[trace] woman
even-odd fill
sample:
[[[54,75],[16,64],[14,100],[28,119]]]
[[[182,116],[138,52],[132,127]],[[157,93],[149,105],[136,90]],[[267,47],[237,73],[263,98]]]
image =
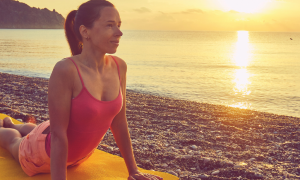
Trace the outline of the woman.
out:
[[[48,100],[50,120],[42,123],[37,126],[29,123],[20,125],[14,125],[8,117],[0,121],[0,145],[10,151],[14,157],[20,164],[25,173],[31,176],[40,173],[49,173],[51,168],[51,178],[57,180],[62,179],[66,179],[66,170],[67,166],[73,166],[82,163],[91,155],[102,139],[106,131],[110,128],[113,134],[117,144],[125,161],[129,174],[128,179],[162,179],[160,177],[139,172],[134,158],[128,128],[126,116],[126,63],[120,58],[106,55],[106,53],[112,54],[116,52],[122,33],[120,30],[121,22],[119,14],[114,5],[107,1],[103,0],[90,0],[80,6],[78,10],[71,11],[66,19],[65,26],[65,33],[73,56],[62,60],[57,63],[54,68],[49,81],[48,94]]]

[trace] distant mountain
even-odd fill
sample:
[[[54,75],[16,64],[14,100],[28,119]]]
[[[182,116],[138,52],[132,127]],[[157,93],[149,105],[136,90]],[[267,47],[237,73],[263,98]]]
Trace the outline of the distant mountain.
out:
[[[13,29],[59,29],[63,28],[65,19],[64,18],[61,14],[57,13],[55,10],[51,11],[46,8],[42,9],[28,6],[27,4],[19,2],[20,1],[10,0],[0,0],[0,28]]]

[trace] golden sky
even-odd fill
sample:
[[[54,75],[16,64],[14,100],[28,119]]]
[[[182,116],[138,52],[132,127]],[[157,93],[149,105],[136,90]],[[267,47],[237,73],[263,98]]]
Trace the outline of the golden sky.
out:
[[[158,30],[189,31],[236,31],[240,30],[253,31],[270,31],[293,32],[300,32],[300,0],[110,0],[116,6],[120,13],[122,21],[122,29],[133,30]],[[18,0],[27,4],[32,7],[47,8],[51,10],[54,9],[65,17],[72,9],[77,9],[79,5],[86,0]]]

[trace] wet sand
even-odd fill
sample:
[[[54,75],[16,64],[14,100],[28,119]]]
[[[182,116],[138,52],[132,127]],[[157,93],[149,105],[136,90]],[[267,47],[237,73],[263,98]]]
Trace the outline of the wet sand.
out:
[[[149,95],[127,90],[127,118],[136,160],[139,167],[171,173],[183,179],[300,179],[300,133],[299,118],[235,108],[219,105],[208,104]],[[32,115],[37,120],[37,124],[49,119],[47,100],[48,79],[33,78],[15,75],[0,73],[0,112],[24,121]],[[110,129],[106,134],[98,149],[121,156]]]

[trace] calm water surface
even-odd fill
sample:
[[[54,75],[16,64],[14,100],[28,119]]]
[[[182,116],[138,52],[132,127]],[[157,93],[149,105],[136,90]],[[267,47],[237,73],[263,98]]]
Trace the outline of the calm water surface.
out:
[[[177,32],[155,31],[123,31],[124,33],[116,55],[124,59],[128,63],[127,88],[138,91],[151,94],[208,103],[225,105],[285,115],[300,117],[300,33],[286,33],[252,32],[241,31],[237,32]],[[62,30],[8,30],[0,29],[0,71],[24,76],[49,78],[55,63],[65,57],[70,56],[70,51]]]

